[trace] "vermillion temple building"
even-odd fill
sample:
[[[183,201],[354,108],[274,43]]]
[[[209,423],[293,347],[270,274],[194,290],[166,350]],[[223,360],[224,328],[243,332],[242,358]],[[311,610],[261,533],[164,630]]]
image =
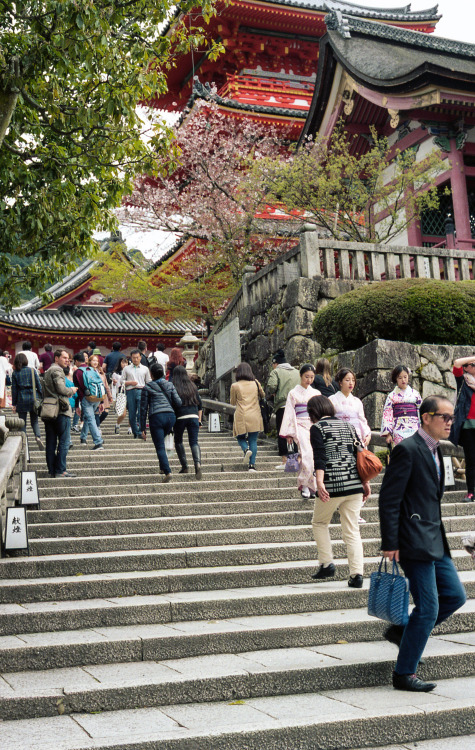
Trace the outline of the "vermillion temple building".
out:
[[[209,38],[221,41],[226,51],[214,62],[205,54],[189,53],[178,58],[168,77],[168,93],[151,103],[159,109],[178,113],[192,109],[195,99],[206,94],[206,86],[213,84],[217,87],[216,104],[229,118],[246,118],[290,131],[294,137],[329,135],[341,118],[348,132],[356,135],[353,148],[361,154],[369,147],[370,125],[400,150],[413,149],[420,161],[435,147],[442,153],[444,169],[437,179],[441,193],[440,210],[428,212],[393,241],[398,245],[443,245],[472,250],[475,236],[475,46],[433,36],[439,16],[436,6],[423,11],[412,11],[410,6],[382,9],[334,0],[280,0],[238,0],[218,6],[218,12],[207,27]],[[55,302],[43,307],[38,300],[0,318],[0,346],[11,349],[28,337],[38,349],[48,340],[57,341],[67,335],[73,349],[78,336],[84,341],[83,322],[91,323],[87,333],[104,347],[123,334],[165,341],[169,347],[175,334],[160,322],[135,315],[132,305],[106,306],[89,285],[85,288],[82,273],[90,274],[91,268],[84,267],[66,281],[66,289],[55,285]],[[171,247],[160,261],[179,265],[182,253],[190,251],[190,241],[184,240]],[[180,322],[175,342],[190,321]],[[172,23],[187,23],[187,18],[179,13]]]

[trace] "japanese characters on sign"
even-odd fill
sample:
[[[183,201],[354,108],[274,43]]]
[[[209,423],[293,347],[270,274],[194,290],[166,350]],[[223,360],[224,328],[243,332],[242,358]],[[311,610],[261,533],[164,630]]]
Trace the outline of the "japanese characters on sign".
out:
[[[6,512],[5,533],[4,548],[6,551],[17,550],[28,550],[28,544],[27,522],[26,511],[26,507],[7,507]]]
[[[39,507],[39,497],[36,472],[34,471],[23,471],[21,477],[21,505],[35,506]]]

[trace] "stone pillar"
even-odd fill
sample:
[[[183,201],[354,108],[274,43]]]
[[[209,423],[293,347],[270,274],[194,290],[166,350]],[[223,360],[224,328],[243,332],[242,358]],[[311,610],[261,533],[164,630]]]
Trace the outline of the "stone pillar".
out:
[[[250,304],[249,283],[250,279],[254,276],[256,269],[254,266],[246,266],[243,270],[242,288],[243,306],[246,307]]]
[[[301,233],[299,246],[300,252],[301,275],[305,278],[321,278],[321,273],[320,252],[318,238],[318,233],[313,225],[305,224]]]

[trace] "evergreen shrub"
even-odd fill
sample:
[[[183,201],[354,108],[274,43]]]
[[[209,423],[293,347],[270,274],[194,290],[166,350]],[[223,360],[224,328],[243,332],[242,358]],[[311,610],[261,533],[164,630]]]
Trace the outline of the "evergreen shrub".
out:
[[[316,339],[324,349],[331,348],[340,351],[356,349],[377,338],[401,341],[416,344],[423,343],[440,344],[473,345],[475,341],[475,281],[452,282],[429,279],[404,279],[369,284],[342,295],[316,314],[313,325]]]

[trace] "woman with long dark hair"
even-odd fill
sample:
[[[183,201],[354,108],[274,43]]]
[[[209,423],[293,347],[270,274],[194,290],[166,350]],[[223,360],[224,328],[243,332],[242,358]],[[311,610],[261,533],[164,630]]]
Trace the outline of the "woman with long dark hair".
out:
[[[124,368],[128,365],[128,360],[126,356],[122,356],[118,362],[112,374],[112,381],[113,387],[115,391],[115,399],[117,403],[117,395],[121,387],[123,387],[123,379],[122,375]],[[116,422],[114,430],[115,434],[118,434],[120,431],[120,425],[124,420],[127,414],[127,409],[125,406],[123,413],[117,416]]]
[[[315,376],[312,387],[320,392],[323,396],[329,397],[338,392],[339,386],[337,382],[332,376],[331,367],[329,360],[325,358],[321,358],[316,362],[315,369]]]
[[[236,406],[233,425],[233,433],[243,452],[243,465],[248,467],[249,471],[254,472],[257,453],[257,440],[259,432],[264,429],[259,400],[265,395],[261,385],[255,378],[249,363],[242,362],[237,367],[235,371],[236,382],[231,385],[230,404]]]
[[[201,459],[201,453],[198,439],[202,416],[202,403],[196,387],[190,378],[184,366],[178,365],[173,369],[173,384],[182,402],[182,406],[175,410],[176,418],[174,434],[175,449],[182,467],[179,473],[188,473],[188,467],[183,440],[185,430],[187,431],[189,444],[193,459],[197,480],[202,480]]]
[[[31,425],[38,446],[40,450],[44,450],[44,445],[41,438],[37,412],[34,409],[34,383],[37,397],[42,397],[42,388],[38,374],[35,368],[29,367],[26,355],[23,352],[16,355],[13,366],[12,383],[12,411],[17,413],[18,417],[24,420],[25,424],[22,430],[26,433],[26,421],[27,415],[29,412]]]

